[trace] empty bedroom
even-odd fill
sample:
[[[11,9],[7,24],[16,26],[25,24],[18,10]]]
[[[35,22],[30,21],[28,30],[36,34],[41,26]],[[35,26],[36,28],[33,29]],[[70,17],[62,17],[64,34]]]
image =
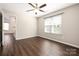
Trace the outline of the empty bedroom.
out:
[[[0,3],[0,56],[79,56],[79,3]]]

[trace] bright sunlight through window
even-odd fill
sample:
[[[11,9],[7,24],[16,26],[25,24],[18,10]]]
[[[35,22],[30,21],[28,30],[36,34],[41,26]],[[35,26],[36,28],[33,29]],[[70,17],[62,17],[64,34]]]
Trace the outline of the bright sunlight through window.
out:
[[[43,30],[47,33],[53,33],[60,34],[61,32],[61,25],[62,15],[55,15],[57,16],[53,16],[45,19],[45,24],[44,22],[45,26],[45,30]]]
[[[3,30],[9,30],[9,23],[3,23]]]

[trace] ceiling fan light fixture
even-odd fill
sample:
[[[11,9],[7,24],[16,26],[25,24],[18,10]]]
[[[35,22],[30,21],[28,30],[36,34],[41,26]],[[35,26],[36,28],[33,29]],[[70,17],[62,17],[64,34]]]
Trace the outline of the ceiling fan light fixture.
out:
[[[35,9],[34,12],[38,12],[38,9]]]

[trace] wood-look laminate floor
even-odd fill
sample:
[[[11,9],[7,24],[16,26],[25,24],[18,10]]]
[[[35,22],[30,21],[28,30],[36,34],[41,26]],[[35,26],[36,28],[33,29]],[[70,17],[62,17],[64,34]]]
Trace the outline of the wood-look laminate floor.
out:
[[[64,44],[59,43],[54,41],[48,40],[44,38],[38,37],[35,37],[26,39],[19,40],[15,40],[13,46],[11,42],[8,46],[5,46],[9,48],[3,48],[3,52],[1,53],[0,51],[0,55],[3,55],[12,56],[10,55],[15,56],[79,56],[79,49],[74,47],[69,46]],[[12,38],[11,35],[10,37]]]

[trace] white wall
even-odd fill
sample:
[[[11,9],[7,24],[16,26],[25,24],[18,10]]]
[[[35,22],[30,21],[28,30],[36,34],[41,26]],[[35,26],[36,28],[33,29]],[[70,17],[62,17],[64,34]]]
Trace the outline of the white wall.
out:
[[[79,4],[77,5],[75,5],[71,7],[60,10],[56,12],[54,12],[52,13],[39,18],[38,21],[38,36],[39,36],[53,40],[61,42],[67,44],[72,45],[79,48]],[[44,30],[44,18],[51,15],[55,15],[59,13],[62,13],[60,12],[64,12],[64,13],[62,17],[62,28],[63,34],[55,34],[45,33]]]
[[[29,16],[23,13],[19,13],[18,15],[17,13],[16,22],[16,39],[19,40],[17,39],[22,39],[36,36],[37,33],[35,32],[37,32],[36,27],[37,27],[37,23],[35,22],[37,22],[35,17]]]
[[[16,40],[27,38],[37,36],[37,22],[35,17],[31,16],[29,16],[25,13],[17,13],[13,11],[9,10],[6,10],[7,6],[6,8],[1,8],[1,10],[3,13],[3,23],[4,21],[4,17],[15,16],[16,18]],[[10,31],[5,32],[8,33],[12,31]]]

